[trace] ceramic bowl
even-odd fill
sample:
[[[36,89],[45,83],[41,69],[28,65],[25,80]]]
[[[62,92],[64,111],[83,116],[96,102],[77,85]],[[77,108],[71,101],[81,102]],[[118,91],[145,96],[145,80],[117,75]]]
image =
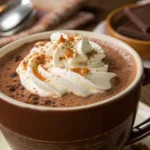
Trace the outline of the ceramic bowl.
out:
[[[122,6],[114,10],[107,16],[106,23],[106,28],[107,32],[109,35],[114,37],[128,44],[136,50],[143,59],[150,59],[150,41],[147,41],[135,39],[119,34],[116,30],[117,27],[122,24],[127,20],[127,18],[124,14],[123,11],[125,7],[131,8],[135,8],[139,6],[139,4],[132,4],[128,5]]]

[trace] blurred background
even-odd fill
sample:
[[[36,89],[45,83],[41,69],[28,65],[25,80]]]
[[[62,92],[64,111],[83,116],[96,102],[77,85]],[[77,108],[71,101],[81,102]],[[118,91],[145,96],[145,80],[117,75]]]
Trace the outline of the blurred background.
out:
[[[130,3],[136,2],[136,0],[0,0],[0,35],[1,39],[0,43],[0,47],[4,46],[4,45],[24,36],[35,33],[49,30],[60,29],[72,29],[93,30],[100,21],[104,20],[110,11],[119,6]],[[20,13],[18,17],[15,13]],[[6,40],[4,43],[4,39]]]

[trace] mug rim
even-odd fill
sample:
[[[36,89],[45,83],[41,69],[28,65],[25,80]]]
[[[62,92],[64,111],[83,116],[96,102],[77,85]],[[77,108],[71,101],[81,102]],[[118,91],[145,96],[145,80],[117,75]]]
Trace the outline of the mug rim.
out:
[[[50,35],[51,34],[55,32],[78,33],[88,37],[92,37],[96,39],[103,40],[111,43],[115,43],[115,45],[123,48],[128,51],[129,54],[134,57],[134,61],[136,64],[137,68],[137,72],[135,77],[131,84],[122,91],[115,95],[109,98],[102,101],[97,102],[90,104],[80,106],[66,107],[54,107],[38,106],[18,101],[8,96],[1,92],[0,93],[0,99],[17,106],[24,108],[32,109],[42,111],[67,111],[80,110],[97,107],[97,106],[104,105],[106,104],[114,101],[126,94],[137,85],[141,78],[143,73],[143,66],[142,61],[140,57],[136,51],[131,47],[125,43],[115,38],[105,35],[98,33],[98,34],[93,32],[77,30],[54,30],[52,31],[44,32],[31,35],[28,36],[15,41],[5,46],[0,49],[0,57],[1,59],[1,55],[4,56],[1,53],[10,48],[11,47],[15,46],[15,48],[13,48],[9,51],[11,51],[22,45],[30,41],[30,42],[38,40],[43,40],[49,37]],[[10,52],[6,52],[6,54],[8,53]]]

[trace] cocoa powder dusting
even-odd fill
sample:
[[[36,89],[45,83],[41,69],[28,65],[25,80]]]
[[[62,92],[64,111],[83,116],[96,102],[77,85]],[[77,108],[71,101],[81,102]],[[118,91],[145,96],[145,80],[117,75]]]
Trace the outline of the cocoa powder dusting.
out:
[[[66,53],[65,54],[65,58],[67,59],[72,58],[74,53],[72,49],[67,49]]]
[[[33,69],[33,72],[35,76],[39,78],[39,79],[43,81],[47,80],[47,78],[46,78],[39,73],[36,69]]]
[[[18,73],[14,72],[10,74],[10,77],[16,77],[18,75],[16,74]]]
[[[71,71],[75,72],[81,75],[82,76],[86,75],[90,70],[87,68],[72,68]]]

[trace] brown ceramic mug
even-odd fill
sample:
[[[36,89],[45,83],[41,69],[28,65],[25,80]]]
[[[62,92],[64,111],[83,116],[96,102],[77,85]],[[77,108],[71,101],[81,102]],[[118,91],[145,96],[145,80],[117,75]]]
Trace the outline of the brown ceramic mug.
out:
[[[119,47],[124,48],[134,58],[137,69],[136,70],[136,75],[134,81],[124,90],[118,94],[110,98],[103,101],[92,104],[77,107],[55,108],[40,106],[36,106],[16,101],[7,96],[0,92],[0,124],[1,130],[4,136],[13,150],[81,150],[105,150],[120,150],[124,144],[133,142],[149,134],[149,119],[142,130],[143,124],[132,130],[138,106],[138,102],[140,98],[141,85],[143,77],[143,69],[142,62],[138,54],[130,47],[124,43],[118,40],[108,36],[96,34],[91,32],[81,31],[62,31],[67,33],[74,32],[79,33],[87,37],[92,38],[103,40],[110,43],[114,44]],[[48,32],[44,33],[41,33],[23,38],[8,45],[4,47],[0,50],[0,57],[4,56],[4,55],[22,45],[29,42],[34,41],[48,39],[52,32]]]

